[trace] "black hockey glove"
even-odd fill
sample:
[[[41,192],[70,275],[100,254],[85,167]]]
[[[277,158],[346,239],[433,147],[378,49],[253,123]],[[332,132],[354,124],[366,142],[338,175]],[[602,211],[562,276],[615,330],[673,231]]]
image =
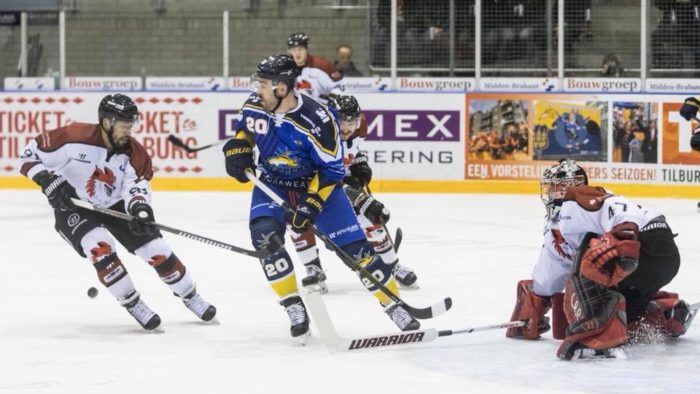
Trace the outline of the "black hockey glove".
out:
[[[148,224],[145,222],[153,222],[155,221],[152,208],[146,202],[134,202],[129,209],[129,214],[134,217],[128,223],[129,229],[135,234],[139,236],[146,236],[153,237],[158,231],[157,227]]]
[[[322,209],[323,201],[318,194],[314,193],[304,194],[300,199],[291,221],[292,230],[297,233],[302,233],[312,226]]]
[[[246,169],[254,170],[252,147],[248,141],[243,139],[231,139],[225,143],[222,149],[225,157],[225,161],[226,171],[229,176],[236,178],[239,182],[244,183],[250,182],[245,173]]]
[[[383,204],[370,195],[360,190],[349,185],[345,185],[344,189],[353,206],[355,213],[359,215],[363,215],[375,225],[382,225],[387,223],[390,218],[390,212]]]
[[[369,165],[367,161],[367,156],[362,154],[358,154],[353,160],[352,164],[349,167],[349,169],[351,176],[357,179],[361,185],[360,189],[361,188],[365,188],[371,181],[372,177],[372,170]]]
[[[700,132],[696,132],[691,138],[690,143],[692,149],[698,151],[700,151]]]
[[[693,97],[689,97],[685,99],[684,103],[679,112],[682,117],[686,120],[689,121],[693,119],[697,116],[698,109],[700,108],[700,101]]]
[[[66,212],[76,210],[76,207],[71,200],[71,198],[78,198],[75,190],[65,178],[60,175],[52,174],[45,170],[37,174],[33,178],[34,182],[41,186],[42,191],[47,197],[49,202],[53,209]]]

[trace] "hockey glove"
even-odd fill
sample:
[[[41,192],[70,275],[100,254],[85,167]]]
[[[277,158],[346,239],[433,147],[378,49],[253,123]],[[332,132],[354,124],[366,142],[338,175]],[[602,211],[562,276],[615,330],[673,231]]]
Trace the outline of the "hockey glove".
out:
[[[384,205],[373,197],[364,192],[359,188],[353,187],[352,185],[346,184],[343,188],[351,202],[351,203],[356,214],[363,215],[375,225],[384,225],[390,218],[390,212]]]
[[[225,143],[222,150],[224,151],[226,171],[229,176],[236,178],[239,182],[244,183],[250,182],[245,173],[246,169],[254,170],[252,147],[248,141],[243,139],[231,139]]]
[[[302,196],[298,204],[291,221],[292,230],[297,233],[303,233],[310,227],[311,227],[322,210],[323,201],[317,193],[310,193]]]
[[[356,178],[359,182],[362,188],[366,187],[372,180],[372,170],[369,165],[367,156],[360,153],[353,159],[353,163],[349,166],[349,170],[352,177]]]
[[[684,103],[679,112],[682,117],[686,120],[689,121],[693,119],[697,116],[698,109],[700,108],[700,101],[693,97],[689,97],[685,99]]]
[[[44,193],[53,209],[66,212],[76,210],[76,207],[71,200],[71,198],[78,198],[75,190],[63,176],[50,173],[45,170],[37,174],[33,178],[34,182],[40,185],[43,193]]]
[[[135,202],[130,206],[129,213],[133,218],[128,223],[130,230],[135,234],[139,236],[146,236],[153,237],[159,231],[156,227],[148,224],[145,222],[153,222],[155,221],[152,209],[146,202]]]
[[[583,253],[580,269],[581,275],[607,288],[617,284],[636,270],[639,260],[640,243],[636,239],[637,226],[631,223],[623,223],[599,237],[591,239],[587,249]]]
[[[691,138],[690,143],[691,147],[693,150],[700,151],[700,131],[696,132],[695,132]]]

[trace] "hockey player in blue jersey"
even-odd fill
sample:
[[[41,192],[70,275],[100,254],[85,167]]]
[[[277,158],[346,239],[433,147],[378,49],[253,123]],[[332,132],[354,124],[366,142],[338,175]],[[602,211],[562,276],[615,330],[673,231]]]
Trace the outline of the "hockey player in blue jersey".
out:
[[[250,213],[250,227],[253,246],[270,254],[261,261],[264,273],[290,318],[292,337],[305,335],[309,328],[309,318],[299,293],[293,264],[283,245],[287,221],[294,232],[303,232],[313,224],[349,255],[359,260],[362,266],[397,295],[399,291],[391,268],[378,257],[367,240],[341,184],[345,171],[342,146],[336,113],[309,97],[294,91],[294,82],[300,71],[292,57],[286,54],[276,54],[261,61],[252,77],[253,92],[242,107],[240,125],[234,137],[223,146],[227,173],[242,183],[249,182],[244,171],[256,168],[260,179],[296,209],[292,217],[287,217],[283,209],[257,187],[253,189]],[[368,289],[378,300],[394,323],[402,330],[417,330],[421,325],[404,309],[395,303],[375,286],[369,285]],[[259,150],[257,165],[253,161],[253,146]]]

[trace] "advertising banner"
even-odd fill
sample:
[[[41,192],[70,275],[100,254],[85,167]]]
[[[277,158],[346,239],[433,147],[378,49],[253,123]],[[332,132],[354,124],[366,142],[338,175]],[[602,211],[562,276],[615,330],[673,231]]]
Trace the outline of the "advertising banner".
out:
[[[72,91],[135,91],[142,90],[142,77],[84,77],[74,76],[72,77],[65,77],[63,81],[62,89]]]
[[[537,180],[550,162],[566,157],[579,161],[588,171],[589,178],[599,182],[645,184],[665,184],[700,185],[700,153],[691,150],[689,143],[692,133],[700,124],[685,121],[678,113],[685,95],[545,94],[481,94],[466,95],[468,142],[465,147],[465,179]]]
[[[47,77],[6,77],[4,80],[4,89],[10,91],[15,91],[20,90],[24,91],[28,90],[41,91],[50,91],[55,89],[55,82],[53,78]]]
[[[183,91],[220,91],[225,89],[225,79],[222,77],[146,77],[146,90],[153,91],[172,91],[176,90]]]
[[[479,90],[485,92],[554,92],[560,90],[559,81],[557,78],[513,78],[491,77],[482,77],[480,80]]]

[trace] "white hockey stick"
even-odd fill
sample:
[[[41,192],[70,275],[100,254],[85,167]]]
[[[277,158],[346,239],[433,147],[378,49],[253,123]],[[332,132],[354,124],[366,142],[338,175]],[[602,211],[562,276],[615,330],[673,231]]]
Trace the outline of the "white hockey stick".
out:
[[[305,304],[311,315],[314,323],[318,329],[322,338],[328,349],[332,352],[346,352],[350,351],[386,347],[392,347],[410,344],[431,342],[437,338],[459,334],[463,334],[490,330],[524,326],[526,322],[516,321],[493,325],[468,328],[456,330],[443,330],[429,329],[352,338],[345,338],[340,336],[334,326],[321,295],[316,292],[310,292],[304,296]]]

